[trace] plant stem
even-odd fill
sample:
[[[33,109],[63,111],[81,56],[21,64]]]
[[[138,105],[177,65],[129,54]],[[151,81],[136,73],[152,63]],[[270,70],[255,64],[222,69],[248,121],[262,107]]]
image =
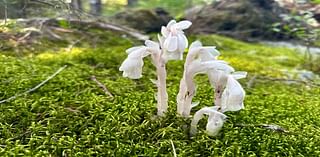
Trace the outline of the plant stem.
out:
[[[185,80],[185,74],[183,74],[183,78],[181,79],[179,88],[179,92],[177,96],[177,112],[179,115],[183,115],[184,110],[185,96],[187,94],[185,94],[187,91]]]
[[[189,56],[187,56],[184,66],[184,69],[183,76],[180,82],[179,92],[177,96],[177,110],[178,114],[184,117],[188,117],[190,114],[192,101],[193,95],[190,95],[190,89],[188,89],[187,76],[188,65],[191,64],[191,57]],[[190,83],[194,83],[193,82],[191,77],[191,80],[189,80]]]
[[[196,91],[196,87],[194,82],[193,81],[193,77],[188,75],[188,73],[186,73],[185,77],[186,91],[184,94],[184,98],[183,111],[182,116],[184,117],[188,117],[190,114],[192,107],[192,100],[194,96]]]
[[[157,88],[158,86],[157,98],[157,102],[158,116],[164,116],[165,112],[167,112],[168,106],[168,95],[166,89],[166,73],[165,62],[163,58],[161,57],[162,55],[160,54],[157,59],[158,59],[157,66],[157,73],[158,81]]]
[[[222,87],[220,86],[216,86],[215,91],[214,100],[214,104],[217,106],[221,107],[221,101],[222,95],[223,91],[222,93]]]

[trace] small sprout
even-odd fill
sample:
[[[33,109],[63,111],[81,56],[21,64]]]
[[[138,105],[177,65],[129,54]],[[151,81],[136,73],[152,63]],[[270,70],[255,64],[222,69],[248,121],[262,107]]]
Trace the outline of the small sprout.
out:
[[[227,116],[222,113],[217,111],[218,107],[216,106],[212,107],[205,107],[196,112],[193,119],[191,123],[190,133],[191,135],[195,135],[197,132],[197,126],[198,122],[202,119],[205,114],[209,116],[208,118],[208,122],[206,126],[206,130],[209,136],[216,136],[219,132],[223,126],[223,124]]]

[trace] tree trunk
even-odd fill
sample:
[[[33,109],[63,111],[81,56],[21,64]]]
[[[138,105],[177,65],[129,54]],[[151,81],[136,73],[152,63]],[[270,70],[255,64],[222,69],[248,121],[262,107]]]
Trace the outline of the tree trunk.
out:
[[[130,5],[130,7],[135,5],[137,2],[137,0],[128,0],[127,3],[129,7]]]
[[[102,15],[101,14],[101,0],[90,0],[91,14],[98,16]]]
[[[26,10],[27,2],[23,1],[19,0],[21,1],[4,0],[1,0],[0,3],[0,19],[13,18],[25,18],[27,14],[26,15]]]
[[[73,9],[78,10],[82,10],[82,1],[80,0],[72,0],[72,5]]]

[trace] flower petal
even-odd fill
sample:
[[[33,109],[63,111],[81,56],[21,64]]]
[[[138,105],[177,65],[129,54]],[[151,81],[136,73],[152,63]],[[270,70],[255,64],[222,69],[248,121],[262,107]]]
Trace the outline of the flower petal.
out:
[[[132,79],[138,79],[142,77],[142,73],[143,61],[144,60],[140,59],[127,58],[122,64],[119,69],[121,71],[123,71],[123,75],[124,77],[128,77]]]
[[[168,37],[169,33],[170,33],[166,27],[162,26],[161,31],[161,33],[164,37]]]
[[[226,88],[222,94],[221,107],[222,112],[231,111],[236,111],[240,110],[244,108],[243,101],[245,96],[245,92],[239,82],[230,75],[228,77],[227,85],[226,83]]]
[[[219,135],[218,134],[221,129],[222,129],[223,125],[224,122],[227,116],[219,112],[214,112],[216,113],[211,113],[209,116],[207,125],[206,126],[206,130],[208,134],[208,135],[213,136]]]
[[[126,50],[127,55],[128,54],[132,53],[132,52],[144,47],[145,46],[134,46],[136,47],[132,47]]]
[[[213,60],[217,59],[215,58],[220,55],[219,51],[216,50],[216,47],[212,46],[210,47],[202,47],[200,50],[200,56],[201,60],[206,61]]]
[[[136,49],[129,54],[128,57],[129,58],[141,58],[145,57],[151,53],[147,52],[147,48],[144,46],[138,49]]]
[[[202,47],[202,43],[201,42],[197,40],[197,41],[192,42],[189,48],[190,50],[195,48],[199,48]]]
[[[207,126],[206,131],[207,129],[208,134],[213,136],[217,134],[218,132],[222,127],[224,121],[227,116],[217,111],[218,108],[216,107],[205,107],[196,112],[192,120],[191,125],[190,131],[191,135],[194,135],[197,131],[197,126],[198,122],[202,119],[205,114],[209,115]]]
[[[184,34],[178,34],[178,48],[179,52],[182,52],[183,54],[184,50],[188,47],[188,40]]]
[[[185,30],[183,29],[188,29],[192,24],[190,21],[184,20],[185,21],[181,21],[177,23],[174,25],[176,28],[176,29]]]
[[[236,72],[232,73],[232,76],[236,79],[238,80],[239,79],[245,78],[247,76],[247,72],[241,71]]]
[[[177,50],[178,46],[178,40],[177,36],[172,36],[171,32],[168,37],[165,41],[164,43],[164,47],[169,51],[172,52]]]
[[[175,20],[171,20],[167,25],[167,29],[171,29],[169,28],[172,27],[175,23],[176,25],[176,21]]]
[[[159,48],[159,43],[149,40],[146,40],[145,43],[146,46],[152,48]]]

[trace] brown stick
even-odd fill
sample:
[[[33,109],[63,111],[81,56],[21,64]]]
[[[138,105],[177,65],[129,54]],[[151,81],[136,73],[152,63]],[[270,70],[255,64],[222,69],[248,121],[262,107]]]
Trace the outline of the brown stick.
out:
[[[96,76],[91,76],[91,80],[93,81],[103,90],[105,94],[113,98],[114,97],[111,93],[106,87],[106,86],[96,79]]]
[[[24,92],[13,96],[7,99],[3,100],[0,101],[0,105],[2,103],[8,102],[17,98],[18,97],[19,97],[32,92],[36,90],[42,86],[50,80],[56,76],[66,68],[67,68],[67,65],[64,66],[59,69],[53,74],[50,76],[45,80],[36,86]]]

